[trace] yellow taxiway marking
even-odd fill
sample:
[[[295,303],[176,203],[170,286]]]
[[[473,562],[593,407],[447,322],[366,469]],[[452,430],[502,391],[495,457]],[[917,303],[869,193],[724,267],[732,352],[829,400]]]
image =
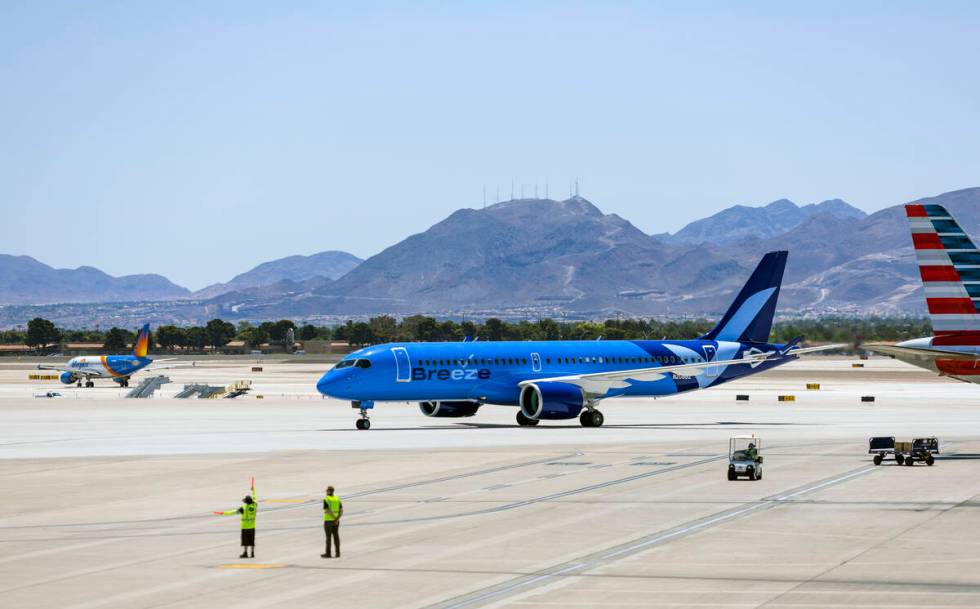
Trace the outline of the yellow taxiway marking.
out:
[[[262,501],[262,503],[302,503],[308,501],[307,499],[267,499]]]
[[[249,563],[239,563],[237,564],[225,564],[220,566],[221,568],[232,569],[267,569],[284,568],[288,566],[285,564],[271,564]]]

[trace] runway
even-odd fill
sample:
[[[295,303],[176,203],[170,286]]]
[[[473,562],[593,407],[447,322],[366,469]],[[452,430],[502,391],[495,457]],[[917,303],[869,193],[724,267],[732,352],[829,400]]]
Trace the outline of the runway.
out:
[[[48,400],[28,397],[51,384],[26,381],[26,367],[0,363],[0,475],[5,500],[0,505],[0,598],[7,607],[490,607],[972,607],[980,604],[980,541],[971,533],[979,527],[980,387],[941,379],[892,360],[869,359],[864,368],[852,368],[853,359],[814,358],[712,390],[666,399],[604,404],[606,427],[590,430],[559,422],[518,429],[512,409],[487,407],[471,419],[429,419],[411,405],[384,405],[373,411],[371,431],[356,431],[350,406],[314,396],[313,384],[323,365],[267,364],[263,373],[249,374],[249,362],[211,362],[169,375],[177,382],[219,382],[250,378],[264,399],[210,400],[121,400],[113,387]],[[943,454],[934,467],[873,466],[866,452],[868,435],[939,435]],[[210,511],[236,508],[251,475],[256,477],[260,501],[256,560],[238,560],[237,517],[212,517]],[[726,481],[727,437],[749,432],[764,438],[765,479]],[[320,497],[328,483],[344,498],[343,558],[323,560]],[[780,404],[775,397],[789,392],[797,401]],[[736,392],[750,394],[749,403],[735,402]],[[806,391],[805,383],[821,383],[820,391]],[[876,395],[874,404],[859,402],[862,395]]]

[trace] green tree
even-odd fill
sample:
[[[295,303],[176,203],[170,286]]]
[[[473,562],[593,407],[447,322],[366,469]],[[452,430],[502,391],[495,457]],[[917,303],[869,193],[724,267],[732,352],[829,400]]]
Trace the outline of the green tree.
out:
[[[289,320],[280,320],[270,325],[272,326],[267,329],[271,341],[285,345],[287,334],[289,329],[295,329],[295,324]],[[260,327],[267,325],[263,324]]]
[[[310,324],[304,324],[300,329],[298,333],[298,338],[303,341],[316,339],[318,335],[318,330],[314,325]]]
[[[186,342],[184,330],[174,325],[164,325],[158,327],[156,331],[156,342],[162,348],[172,352],[176,347],[183,346]]]
[[[234,325],[218,318],[209,321],[205,328],[207,336],[207,342],[216,350],[228,344],[235,335],[236,330]]]
[[[370,344],[374,342],[374,336],[370,324],[363,322],[356,322],[358,323],[353,323],[348,341],[349,345],[359,347],[366,344]]]
[[[238,338],[246,342],[251,349],[256,349],[261,345],[269,340],[268,332],[260,326],[261,327],[248,327],[239,331]]]
[[[505,323],[501,320],[497,318],[489,318],[484,321],[482,333],[481,334],[486,340],[495,341],[502,341],[507,330]]]
[[[109,353],[118,354],[124,352],[135,339],[134,333],[124,329],[116,327],[112,327],[106,334],[104,340],[103,349]]]
[[[44,347],[49,344],[56,343],[60,340],[61,334],[55,325],[50,321],[46,319],[38,317],[33,319],[28,322],[28,326],[24,341],[27,346],[35,349]]]
[[[208,344],[208,337],[206,329],[204,327],[194,326],[186,330],[187,347],[188,346],[198,351],[204,351]]]

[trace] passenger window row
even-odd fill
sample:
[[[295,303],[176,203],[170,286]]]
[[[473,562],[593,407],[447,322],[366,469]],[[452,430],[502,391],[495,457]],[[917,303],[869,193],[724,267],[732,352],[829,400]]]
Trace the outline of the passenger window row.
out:
[[[677,365],[703,362],[703,358],[698,356],[690,357],[672,356],[632,357],[584,356],[555,358],[557,364],[652,364]],[[466,359],[422,359],[418,360],[417,366],[476,365],[528,365],[528,359],[524,357],[515,358],[511,357],[503,358],[480,358],[473,357]],[[544,358],[544,364],[551,364],[552,358]]]

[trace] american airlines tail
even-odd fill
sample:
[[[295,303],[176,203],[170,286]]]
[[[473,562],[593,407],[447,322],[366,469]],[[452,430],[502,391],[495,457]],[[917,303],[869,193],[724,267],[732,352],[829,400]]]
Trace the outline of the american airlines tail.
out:
[[[134,345],[133,356],[139,358],[146,358],[148,354],[150,332],[149,329],[149,325],[148,323],[143,326],[138,335]]]
[[[980,345],[980,314],[976,305],[980,298],[980,252],[969,237],[944,207],[939,205],[910,204],[905,207],[934,334],[933,346],[954,345]]]
[[[914,339],[895,344],[866,344],[865,348],[962,381],[980,383],[980,314],[977,303],[980,299],[980,252],[970,238],[943,206],[932,204],[910,204],[905,207],[927,306],[933,328],[933,336]]]

